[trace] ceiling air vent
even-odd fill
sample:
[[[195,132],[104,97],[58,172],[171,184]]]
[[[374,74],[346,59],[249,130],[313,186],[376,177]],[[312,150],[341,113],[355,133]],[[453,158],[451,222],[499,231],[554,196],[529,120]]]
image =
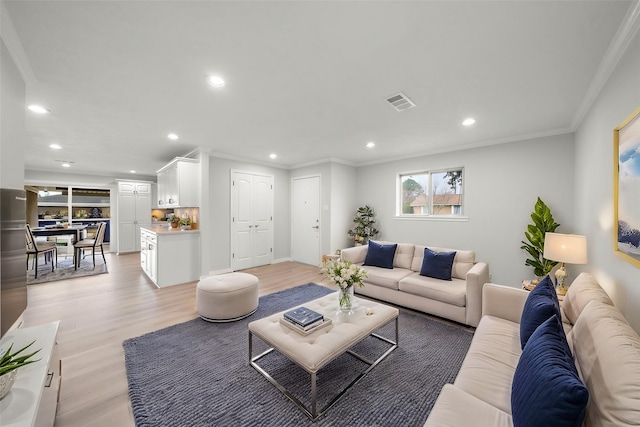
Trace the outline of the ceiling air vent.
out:
[[[408,98],[405,94],[401,92],[387,99],[387,100],[392,106],[395,110],[400,112],[416,106],[416,104]]]

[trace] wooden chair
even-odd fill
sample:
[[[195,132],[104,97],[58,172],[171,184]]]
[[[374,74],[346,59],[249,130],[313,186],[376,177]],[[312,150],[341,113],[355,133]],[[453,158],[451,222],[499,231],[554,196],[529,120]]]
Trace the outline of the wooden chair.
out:
[[[81,259],[81,255],[84,250],[91,249],[92,251],[93,265],[94,270],[95,268],[95,254],[98,247],[100,248],[104,263],[106,264],[106,259],[104,255],[103,245],[106,226],[106,222],[100,222],[94,239],[84,239],[79,241],[74,244],[74,264],[76,271],[79,266]]]
[[[39,254],[44,254],[45,265],[47,261],[47,255],[51,256],[52,270],[53,273],[58,261],[57,252],[57,246],[55,242],[37,242],[33,234],[29,224],[26,224],[26,228],[25,232],[26,238],[27,269],[29,268],[29,257],[34,254],[34,265],[35,277],[37,280],[38,274],[38,262]],[[55,265],[53,259],[53,255],[55,252]]]

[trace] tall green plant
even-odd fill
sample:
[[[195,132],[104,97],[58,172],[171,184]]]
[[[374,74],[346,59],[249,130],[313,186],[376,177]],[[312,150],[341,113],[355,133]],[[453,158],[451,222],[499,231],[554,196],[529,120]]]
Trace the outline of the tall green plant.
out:
[[[542,277],[549,273],[558,262],[549,260],[543,257],[545,234],[547,232],[554,232],[560,224],[556,223],[548,206],[538,197],[531,216],[533,223],[528,225],[525,235],[528,242],[522,241],[521,249],[525,250],[530,256],[525,262],[525,264],[534,268],[534,274],[538,277]]]
[[[363,243],[376,236],[379,232],[374,226],[376,220],[374,219],[375,215],[374,209],[366,205],[358,209],[354,218],[353,221],[356,224],[354,228],[348,231],[348,235],[354,238],[355,242]]]

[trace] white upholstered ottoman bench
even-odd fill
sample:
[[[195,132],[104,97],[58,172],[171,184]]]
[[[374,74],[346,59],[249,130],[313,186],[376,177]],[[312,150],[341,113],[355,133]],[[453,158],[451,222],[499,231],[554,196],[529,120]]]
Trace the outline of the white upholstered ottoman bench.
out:
[[[258,292],[259,279],[251,274],[236,272],[212,276],[199,281],[196,291],[196,307],[200,317],[204,320],[212,322],[227,322],[241,319],[254,313],[258,306],[259,297]]]

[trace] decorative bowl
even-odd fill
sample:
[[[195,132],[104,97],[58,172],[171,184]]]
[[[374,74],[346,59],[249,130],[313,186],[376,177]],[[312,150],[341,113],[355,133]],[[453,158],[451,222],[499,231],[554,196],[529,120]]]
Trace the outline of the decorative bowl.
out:
[[[17,374],[17,370],[13,370],[6,374],[0,376],[0,399],[4,398],[5,396],[10,390],[14,383],[16,379]]]

